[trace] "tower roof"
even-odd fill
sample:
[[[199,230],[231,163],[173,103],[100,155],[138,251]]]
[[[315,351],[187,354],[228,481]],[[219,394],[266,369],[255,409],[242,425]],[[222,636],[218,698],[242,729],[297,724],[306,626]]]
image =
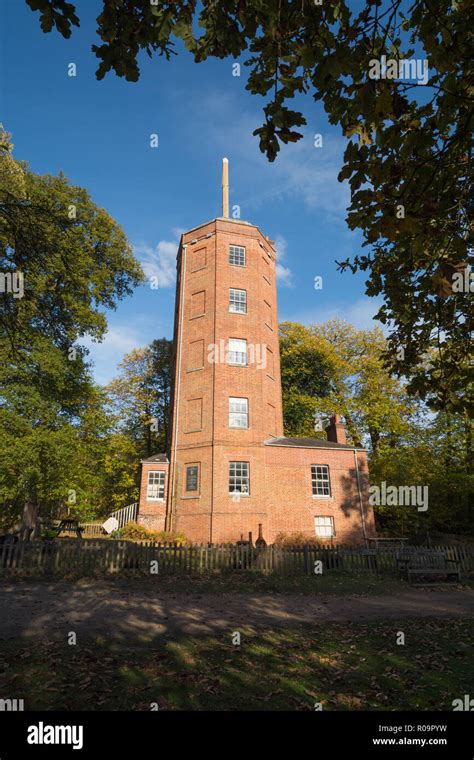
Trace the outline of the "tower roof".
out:
[[[215,223],[222,222],[226,224],[232,224],[244,226],[248,228],[257,230],[258,233],[262,240],[272,251],[276,258],[275,242],[265,235],[258,226],[249,222],[240,219],[236,219],[225,217],[216,217],[185,231],[181,236],[181,245],[184,237],[196,232]],[[188,239],[187,244],[191,242],[197,242],[207,237],[210,237],[212,233],[208,232],[200,236],[197,234],[195,238],[190,241]]]

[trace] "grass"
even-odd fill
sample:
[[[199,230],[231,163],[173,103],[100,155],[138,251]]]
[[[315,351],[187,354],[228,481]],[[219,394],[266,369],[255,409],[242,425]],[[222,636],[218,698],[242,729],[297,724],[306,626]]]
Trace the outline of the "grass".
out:
[[[300,575],[288,576],[249,571],[220,573],[189,576],[162,576],[158,581],[160,590],[175,593],[181,593],[246,594],[290,594],[294,596],[323,594],[336,595],[357,595],[392,594],[406,591],[409,587],[408,582],[393,576],[378,576],[371,573],[355,573],[332,571],[312,576]]]
[[[0,579],[0,584],[23,583],[81,582],[90,583],[103,582],[120,585],[128,588],[152,586],[161,592],[170,593],[201,594],[206,593],[222,595],[233,594],[290,594],[294,596],[307,595],[349,595],[356,596],[397,594],[408,590],[412,587],[404,579],[391,575],[377,575],[370,573],[331,570],[321,575],[312,576],[300,575],[287,576],[253,571],[226,571],[196,575],[179,575],[143,576],[129,575],[125,573],[96,576],[71,574],[46,576],[4,574]]]
[[[94,639],[71,646],[53,641],[15,640],[3,642],[0,663],[0,697],[25,698],[25,710],[150,710],[152,702],[166,710],[315,710],[315,703],[322,703],[324,710],[452,710],[452,701],[472,691],[473,665],[468,646],[474,635],[474,620],[457,619],[410,620],[364,624],[327,624],[268,630],[258,633],[241,630],[241,646],[232,645],[232,630],[223,635],[188,636],[175,640],[160,639],[147,646],[123,647],[118,642]],[[405,633],[405,645],[396,645],[398,632]]]
[[[158,576],[116,574],[84,575],[75,573],[56,575],[0,575],[0,584],[25,583],[106,583],[112,586],[117,585],[128,589],[152,587],[161,593],[194,595],[199,594],[233,595],[238,594],[250,595],[255,594],[271,595],[288,594],[295,596],[311,596],[320,595],[347,596],[396,595],[413,589],[413,585],[407,582],[404,578],[390,574],[378,575],[371,573],[332,570],[320,575],[309,576],[303,575],[288,576],[252,571],[222,571],[203,573],[199,575],[179,575],[169,574]],[[474,588],[474,579],[464,577],[462,582],[430,583],[438,590],[442,590]]]

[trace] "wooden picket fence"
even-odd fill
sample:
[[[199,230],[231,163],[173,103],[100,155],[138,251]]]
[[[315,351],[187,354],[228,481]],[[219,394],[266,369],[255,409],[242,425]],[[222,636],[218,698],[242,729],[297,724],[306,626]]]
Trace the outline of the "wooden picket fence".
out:
[[[250,570],[287,575],[312,575],[318,569],[315,563],[321,560],[323,571],[363,572],[389,574],[397,574],[397,559],[402,551],[404,556],[411,552],[418,557],[428,550],[424,547],[405,547],[401,550],[390,547],[371,548],[340,546],[300,546],[285,548],[270,545],[259,550],[247,545],[201,545],[179,546],[172,544],[103,539],[62,539],[50,542],[35,541],[0,546],[0,574],[80,576],[120,573],[142,575],[159,574],[189,574],[219,571],[235,571]],[[429,549],[443,551],[447,559],[457,560],[463,573],[474,573],[474,547],[442,546]]]

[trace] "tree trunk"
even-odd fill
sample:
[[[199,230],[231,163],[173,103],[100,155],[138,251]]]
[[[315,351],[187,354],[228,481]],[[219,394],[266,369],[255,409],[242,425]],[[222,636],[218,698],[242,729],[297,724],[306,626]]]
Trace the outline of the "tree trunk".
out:
[[[380,438],[380,434],[379,431],[372,427],[369,427],[369,433],[371,442],[372,452],[375,455],[377,451]]]
[[[355,424],[351,416],[345,408],[343,410],[343,414],[346,421],[347,428],[351,436],[354,446],[358,447],[362,447],[362,442],[359,433]]]
[[[22,517],[22,521],[20,531],[20,541],[28,541],[33,533],[37,531],[38,527],[38,517],[39,507],[37,503],[30,500],[28,500],[25,504]]]

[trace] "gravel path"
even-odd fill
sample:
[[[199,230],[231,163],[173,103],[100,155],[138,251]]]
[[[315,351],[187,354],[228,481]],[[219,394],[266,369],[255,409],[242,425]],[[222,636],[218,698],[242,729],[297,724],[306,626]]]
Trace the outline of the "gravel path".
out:
[[[189,592],[164,592],[147,585],[83,580],[75,583],[26,581],[19,583],[3,582],[0,586],[0,639],[33,636],[63,637],[70,631],[86,635],[142,639],[163,635],[198,634],[248,627],[257,629],[329,621],[363,622],[374,619],[400,619],[412,617],[474,616],[474,589],[415,589],[388,596],[342,596],[320,595],[311,596],[248,594],[216,594]]]

